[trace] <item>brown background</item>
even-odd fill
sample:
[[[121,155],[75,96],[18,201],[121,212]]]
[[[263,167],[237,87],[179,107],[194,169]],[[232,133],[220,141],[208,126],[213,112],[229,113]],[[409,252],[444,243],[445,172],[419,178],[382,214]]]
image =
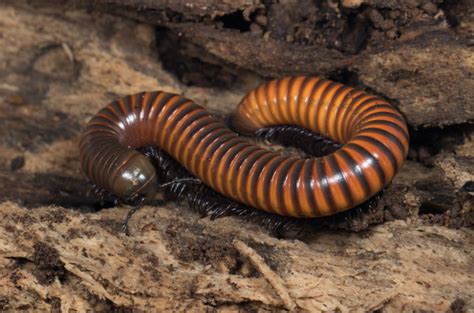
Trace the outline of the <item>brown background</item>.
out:
[[[267,311],[287,309],[298,311],[403,311],[422,310],[463,312],[474,309],[473,216],[474,22],[472,1],[413,0],[269,1],[251,0],[229,1],[131,0],[11,1],[0,3],[0,243],[0,310],[128,310]],[[219,114],[228,114],[248,90],[267,79],[292,74],[319,74],[379,94],[398,107],[409,123],[412,141],[409,159],[373,213],[329,223],[329,228],[316,228],[298,240],[278,240],[257,223],[229,217],[213,221],[200,217],[184,205],[172,202],[143,207],[131,221],[131,237],[120,234],[120,224],[129,208],[122,206],[96,212],[97,204],[80,169],[77,144],[81,129],[94,113],[113,98],[144,90],[163,90],[183,94]],[[271,271],[264,271],[235,243],[236,238],[255,251]],[[281,282],[284,291],[279,290],[272,277]]]

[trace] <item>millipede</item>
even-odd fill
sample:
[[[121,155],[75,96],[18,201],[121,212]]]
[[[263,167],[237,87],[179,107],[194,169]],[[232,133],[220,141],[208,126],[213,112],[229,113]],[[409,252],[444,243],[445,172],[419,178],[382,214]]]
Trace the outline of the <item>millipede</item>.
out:
[[[324,78],[299,76],[273,80],[259,86],[247,94],[238,105],[231,117],[231,127],[242,135],[231,130],[224,121],[214,116],[194,102],[179,95],[159,91],[138,93],[121,98],[102,109],[90,121],[80,139],[80,156],[84,172],[96,185],[121,199],[148,198],[157,191],[159,178],[155,167],[147,156],[136,150],[141,147],[156,146],[163,150],[207,186],[221,195],[253,208],[278,215],[299,218],[311,218],[330,215],[350,209],[373,197],[391,181],[405,160],[408,150],[409,137],[406,122],[398,110],[382,98]],[[266,128],[280,125],[296,125],[339,144],[338,149],[319,157],[296,157],[269,150],[251,142],[246,138]]]

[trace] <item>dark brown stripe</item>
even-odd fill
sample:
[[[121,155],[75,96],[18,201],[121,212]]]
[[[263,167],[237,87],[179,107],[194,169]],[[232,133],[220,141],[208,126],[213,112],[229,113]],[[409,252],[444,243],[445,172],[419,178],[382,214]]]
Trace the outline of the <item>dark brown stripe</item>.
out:
[[[196,112],[188,113],[191,115],[187,116],[181,118],[186,120],[183,122],[178,130],[177,129],[178,133],[183,133],[188,130],[191,124],[192,124],[198,121],[203,121],[204,119],[207,123],[208,119],[205,117],[209,117],[208,113],[199,108],[198,107]],[[186,138],[191,137],[195,134],[196,131],[204,126],[200,123],[196,123],[193,127],[194,128],[190,129],[188,134]]]
[[[357,179],[361,184],[362,188],[363,188],[365,197],[368,197],[370,194],[370,188],[368,183],[367,178],[359,164],[357,164],[357,163],[347,151],[343,149],[341,149],[339,153],[339,154],[349,166],[351,170],[355,175]]]
[[[100,184],[104,184],[111,185],[115,178],[116,174],[114,174],[114,168],[121,163],[117,161],[122,158],[122,153],[118,151],[117,147],[113,145],[109,145],[111,146],[107,148],[106,146],[102,149],[98,151],[101,155],[105,156],[103,161],[98,161],[94,162],[98,167],[96,170],[97,176],[97,180]]]
[[[227,133],[226,129],[219,125],[217,123],[214,125],[220,126],[216,128],[203,138],[202,143],[202,153],[203,159],[206,159],[206,155],[204,153],[205,151],[209,151],[209,148],[214,146],[214,141],[219,141],[221,136],[225,135]]]
[[[382,103],[378,103],[374,105],[369,107],[365,107],[366,103],[366,101],[363,102],[364,106],[358,107],[361,108],[365,109],[359,112],[355,115],[351,116],[348,122],[350,125],[348,126],[352,126],[356,124],[357,124],[357,122],[365,120],[365,118],[361,118],[366,113],[371,111],[375,111],[381,109],[385,109],[394,110],[392,106],[386,102]],[[384,101],[377,98],[372,98],[367,101],[371,102],[375,102],[377,100]]]
[[[211,159],[213,154],[219,153],[219,148],[229,139],[233,137],[224,127],[215,131],[212,135],[212,137],[208,137],[209,144],[205,143],[205,148],[202,155],[202,161],[206,162]],[[207,172],[212,175],[212,171],[206,170],[205,166],[203,166],[203,174],[205,179],[209,180],[213,179],[205,175],[206,171]]]
[[[203,159],[208,159],[207,157],[209,153],[214,154],[216,153],[218,148],[231,136],[231,132],[230,134],[227,129],[223,128],[219,128],[212,132],[209,136],[205,138],[203,154]]]
[[[230,166],[232,162],[236,158],[238,154],[250,148],[256,148],[245,142],[241,142],[230,148],[229,154],[223,167],[228,169],[231,170]],[[246,157],[239,157],[236,164],[234,164],[232,168],[238,170],[238,167],[245,158]]]
[[[268,105],[265,94],[265,89],[263,85],[260,85],[255,91],[255,100],[259,108],[259,110],[261,114],[261,116],[265,123],[271,122],[271,116],[269,119],[268,114],[269,116],[269,110],[265,109],[265,105]],[[263,95],[263,102],[259,100],[260,95]]]
[[[363,116],[360,120],[363,122],[371,118],[376,117],[390,117],[395,119],[401,122],[401,123],[405,123],[405,122],[402,117],[398,114],[392,112],[386,111],[381,111],[383,112],[378,112],[372,113],[366,116]],[[393,108],[390,109],[393,110]]]
[[[90,125],[93,127],[98,127],[105,129],[109,129],[114,131],[118,131],[120,128],[116,125],[115,121],[103,116],[97,116],[91,121]]]
[[[241,141],[232,133],[228,133],[230,134],[225,135],[225,140],[223,140],[221,144],[216,150],[216,154],[215,156],[216,160],[222,160],[228,151],[229,152],[232,147],[240,143]],[[220,161],[214,163],[212,168],[210,172],[217,174],[213,176],[211,174],[210,180],[213,185],[215,185],[217,181],[216,180],[218,174],[219,176],[218,169]],[[224,170],[228,168],[228,166],[223,168]]]
[[[185,136],[178,138],[180,146],[175,157],[180,158],[184,157],[184,151],[193,147],[190,144],[192,141],[193,136],[195,136],[196,132],[203,127],[208,124],[208,117],[207,119],[208,114],[203,111],[197,112],[192,116],[186,117],[187,119],[181,126],[178,133],[182,133],[186,132]],[[192,128],[188,129],[193,122]],[[189,163],[184,163],[187,164]]]
[[[119,108],[119,106],[118,101],[112,101],[107,107],[100,111],[100,112],[105,111],[109,111],[114,116],[114,120],[117,121],[121,120],[123,116],[124,115],[120,113],[121,111]]]
[[[221,128],[221,125],[218,123],[210,123],[209,118],[205,117],[195,125],[196,132],[191,131],[189,132],[193,134],[187,143],[183,145],[188,147],[185,149],[190,149],[195,153],[189,153],[186,164],[190,164],[192,158],[190,157],[194,154],[201,152],[197,150],[199,146],[203,146],[201,144],[204,139],[215,130]],[[196,126],[202,126],[199,128]],[[184,155],[184,150],[183,153]]]
[[[280,89],[283,88],[282,85],[283,79],[279,80],[277,80],[277,82],[275,90],[277,98],[277,111],[279,112],[279,116],[283,119],[286,119],[286,115],[283,110],[285,106],[280,104],[280,102],[283,102],[283,99],[280,99],[279,94]]]
[[[349,103],[348,107],[351,108],[345,111],[343,117],[342,115],[342,120],[341,125],[343,125],[344,129],[343,134],[344,132],[344,138],[348,138],[347,134],[349,130],[347,120],[349,115],[356,109],[355,104],[362,98],[368,95],[364,94],[366,93],[361,93],[350,101],[350,105]],[[360,92],[359,90],[353,89],[352,92]]]
[[[191,102],[187,99],[182,97],[179,97],[179,98],[168,106],[167,105],[166,111],[161,114],[159,114],[158,124],[156,127],[161,131],[161,135],[159,135],[159,138],[163,138],[164,139],[160,140],[162,143],[165,142],[165,138],[169,137],[169,132],[170,134],[171,128],[169,127],[165,127],[166,123],[171,121],[170,120],[170,116],[175,112],[177,108],[184,104],[188,102],[188,103]]]
[[[273,105],[273,98],[271,94],[270,95],[270,90],[271,82],[267,83],[268,84],[263,85],[264,89],[264,96],[265,100],[269,106],[269,107],[275,105],[274,103]],[[269,108],[268,113],[274,121],[277,120],[279,120],[279,117],[274,115],[273,110]]]
[[[158,92],[149,92],[148,100],[146,102],[142,103],[142,107],[143,115],[145,122],[146,133],[148,136],[152,133],[150,131],[152,127],[150,124],[150,113],[153,106],[153,104],[156,99],[158,95]]]
[[[290,175],[291,181],[290,186],[291,190],[291,196],[294,201],[295,207],[296,212],[299,217],[303,217],[303,212],[302,205],[300,199],[298,195],[298,185],[297,183],[299,178],[301,174],[301,170],[304,164],[304,160],[294,160],[294,165],[291,170]]]
[[[135,94],[134,111],[137,112],[141,111],[143,108],[144,103],[143,102],[144,99],[146,94],[149,94],[146,92],[142,92]]]
[[[192,148],[196,149],[200,144],[206,136],[207,136],[215,130],[221,128],[221,124],[216,122],[210,122],[208,117],[203,117],[199,122],[195,124],[193,128],[190,132],[192,134],[191,138],[189,142],[191,143],[192,141],[192,145],[188,148]],[[197,153],[197,151],[194,152]]]
[[[367,111],[367,110],[371,110],[372,108],[378,106],[376,105],[372,106],[374,107],[367,108],[367,105],[375,101],[378,98],[371,97],[370,98],[363,101],[353,110],[352,111],[345,121],[345,125],[346,124],[348,128],[352,128],[354,121],[358,121],[358,120],[357,116]],[[366,94],[364,94],[364,96],[369,96]]]
[[[320,78],[317,82],[313,87],[312,89],[310,98],[308,103],[310,104],[314,102],[314,97],[317,92],[321,87],[324,83],[328,82],[328,80]],[[310,112],[306,112],[306,125],[311,126],[313,126],[315,122],[313,121],[311,121],[310,116],[311,116]],[[319,101],[320,102],[319,100],[317,104],[316,102],[316,109],[319,105]],[[308,110],[310,106],[308,104]],[[317,114],[316,117],[317,119]]]
[[[360,135],[356,137],[358,138],[357,139],[365,140],[363,141],[369,142],[375,146],[379,149],[383,151],[381,152],[387,157],[390,162],[391,167],[392,165],[392,170],[395,171],[397,170],[397,161],[395,157],[391,151],[380,141],[376,139],[369,136],[361,135]]]
[[[339,85],[340,88],[337,90],[332,98],[330,107],[331,106],[336,105],[336,101],[340,95],[348,90],[349,89],[345,86],[340,84]],[[342,106],[344,100],[347,96],[347,93],[346,96],[339,102],[337,104],[339,104],[336,111],[334,115],[334,120],[336,121],[337,116]]]
[[[256,148],[245,142],[240,142],[230,149],[229,155],[228,155],[226,160],[222,168],[230,173],[226,174],[232,173],[231,177],[235,178],[237,175],[241,162],[246,158],[241,156],[237,159],[236,164],[230,165],[237,157],[241,153],[247,151],[251,148]],[[229,184],[224,181],[223,186],[223,192],[228,194],[230,193],[235,194],[235,188],[236,184]],[[227,190],[229,185],[233,190]],[[240,164],[238,165],[239,161]]]
[[[240,171],[241,171],[242,175],[241,183],[242,185],[240,186],[241,190],[246,190],[246,187],[245,182],[249,180],[249,174],[251,169],[259,159],[270,152],[262,149],[256,149],[251,155],[245,158],[246,163],[245,161],[241,164],[245,163]]]
[[[246,183],[248,183],[249,177],[249,173],[251,169],[255,164],[257,160],[268,152],[262,149],[257,149],[259,150],[256,150],[246,158],[246,161],[241,170],[241,177],[242,177],[240,182],[239,189],[241,192],[242,197],[243,195],[242,201],[247,202],[248,204],[249,196],[246,191],[247,187]]]
[[[125,124],[127,123],[126,118],[126,112],[123,112],[123,110],[120,103],[120,99],[119,101],[114,101],[110,106],[113,111],[117,116],[117,122],[119,122],[119,121]]]
[[[191,165],[192,163],[193,155],[201,153],[202,145],[200,145],[205,137],[207,136],[215,130],[221,128],[221,125],[217,123],[210,124],[207,118],[205,116],[199,123],[201,126],[193,135],[187,143],[185,142],[183,146],[187,148],[184,149],[191,149],[194,153],[188,153],[185,165],[186,164]]]
[[[315,181],[316,177],[313,177],[312,173],[313,169],[314,162],[310,160],[306,160],[304,170],[304,181],[306,197],[310,205],[310,207],[314,215],[314,216],[318,215],[317,208],[317,204],[316,200],[314,196],[314,187],[316,183]]]
[[[371,126],[384,125],[396,130],[400,133],[407,142],[409,141],[409,138],[407,133],[401,126],[396,123],[390,121],[384,120],[372,120],[374,121],[367,122],[362,125],[361,126],[361,130],[365,130],[372,129],[372,128],[366,126]],[[404,151],[404,148],[400,150]]]
[[[322,93],[317,106],[316,113],[316,120],[319,121],[323,104],[324,104],[324,100],[329,92],[335,87],[337,83],[333,82],[330,82],[326,87]],[[322,118],[326,119],[326,115]],[[322,129],[321,129],[322,131],[324,130]],[[329,102],[328,105],[329,107]],[[324,135],[326,134],[321,134]]]
[[[129,95],[122,98],[122,99],[124,106],[126,110],[127,115],[134,112],[134,109],[132,103],[133,99],[133,95]]]
[[[345,198],[349,203],[351,207],[354,203],[354,200],[350,191],[350,189],[343,172],[342,172],[340,167],[333,154],[330,155],[328,155],[328,160],[332,171],[332,175],[337,177],[337,183],[341,188]],[[333,197],[334,199],[334,194]]]
[[[114,111],[112,110],[106,109],[108,110],[102,110],[90,121],[92,122],[101,115],[106,117],[106,118],[110,120],[113,125],[109,125],[112,126],[116,126],[115,123],[119,120]]]
[[[116,167],[114,167],[112,172],[109,177],[111,178],[110,182],[114,182],[113,181],[117,176],[120,172],[123,167],[125,167],[130,160],[137,152],[130,150],[125,153],[121,154],[117,161],[116,162]]]
[[[152,138],[157,142],[157,146],[162,144],[161,139],[162,138],[160,131],[164,130],[163,129],[163,125],[166,121],[166,120],[162,118],[163,110],[172,98],[176,97],[176,95],[164,93],[162,98],[157,102],[154,109],[155,109],[156,115],[151,117],[153,125],[149,125],[152,129],[151,136],[154,136],[154,134],[157,134],[157,138]]]
[[[340,122],[342,109],[343,109],[347,110],[344,112],[347,112],[349,105],[350,104],[346,102],[349,100],[353,90],[352,88],[345,86],[340,90],[348,91],[347,92],[343,99],[342,99],[338,109],[335,115],[334,121],[335,121],[334,125],[337,127],[336,132],[336,136],[342,140],[346,139],[343,135],[344,130],[346,126],[344,125]]]
[[[203,154],[205,148],[207,147],[208,143],[207,136],[213,136],[216,130],[221,129],[221,125],[218,123],[212,123],[214,124],[209,124],[203,127],[196,137],[192,138],[189,148],[193,148],[195,153],[188,153],[188,164],[192,164],[192,169],[196,172],[199,160],[198,156]]]
[[[260,150],[259,148],[255,146],[250,145],[246,147],[245,147],[236,154],[234,158],[235,158],[236,162],[235,163],[230,170],[236,174],[235,178],[237,178],[238,173],[241,171],[240,167],[241,167],[243,163],[249,156],[251,154],[258,150]],[[240,187],[236,185],[238,184],[234,184],[234,190]]]
[[[272,161],[278,157],[273,153],[270,152],[264,156],[260,161],[259,159],[252,177],[251,176],[250,186],[250,190],[254,190],[254,193],[250,195],[250,200],[254,203],[259,203],[258,193],[258,189],[257,189],[260,176],[261,175],[263,170],[270,160],[272,160]],[[267,194],[264,193],[263,196],[265,197]]]
[[[295,84],[296,77],[291,77],[289,80],[286,96],[286,104],[288,105],[285,105],[286,113],[288,113],[284,115],[288,120],[288,116],[291,120],[291,108],[289,104],[290,103],[291,95],[291,91],[293,87],[294,82]]]
[[[161,119],[161,114],[163,113],[163,109],[168,103],[172,98],[176,97],[176,95],[166,93],[162,93],[163,95],[163,97],[156,103],[156,107],[155,109],[157,113],[157,115],[153,118],[157,121]]]
[[[114,150],[114,145],[103,145],[101,146],[96,147],[92,146],[97,149],[92,151],[87,159],[88,161],[87,165],[88,164],[86,173],[87,173],[92,176],[95,180],[99,182],[102,181],[98,178],[107,177],[107,176],[102,175],[104,170],[101,166],[102,164],[96,160],[100,159],[103,152],[110,152]]]
[[[302,82],[298,91],[298,96],[295,98],[297,98],[296,103],[293,104],[297,107],[295,108],[290,108],[290,114],[294,111],[296,115],[296,116],[291,115],[291,119],[294,121],[302,121],[303,119],[303,117],[299,117],[298,115],[299,110],[298,109],[299,103],[300,105],[301,98],[303,95],[304,90],[308,84],[311,80],[311,78],[305,76]]]
[[[329,98],[328,105],[326,111],[325,120],[326,120],[323,131],[323,135],[327,135],[330,133],[329,130],[329,125],[328,120],[329,116],[328,113],[331,109],[331,107],[335,105],[335,101],[343,88],[343,85],[339,84],[340,83],[335,83],[332,87],[332,89],[338,88],[331,98],[330,100]]]
[[[281,209],[285,215],[288,215],[288,211],[283,204],[284,204],[284,189],[285,191],[284,185],[285,179],[290,168],[293,164],[293,160],[289,159],[285,159],[283,164],[279,169],[278,173],[276,186],[278,203],[281,204],[280,210]]]
[[[250,195],[249,200],[251,200],[251,203],[255,203],[258,204],[258,192],[257,188],[259,179],[262,171],[271,159],[273,159],[277,156],[275,154],[268,151],[267,150],[267,154],[262,156],[256,163],[255,166],[256,166],[250,181],[250,189],[252,192]]]
[[[269,164],[268,169],[262,183],[263,185],[263,192],[265,205],[268,207],[271,207],[270,194],[270,190],[271,180],[274,175],[276,170],[281,164],[283,159],[281,156],[278,156]]]
[[[181,128],[180,126],[180,129],[176,129],[176,125],[181,121],[187,116],[197,109],[196,107],[192,106],[188,106],[176,115],[168,126],[169,131],[169,135],[168,136],[171,147],[170,148],[170,153],[176,149],[177,147],[176,141],[177,139],[175,135],[178,134],[183,134],[179,132]]]
[[[386,180],[385,174],[378,161],[375,157],[373,157],[371,153],[365,148],[356,143],[349,143],[345,146],[352,149],[353,149],[363,156],[364,160],[365,158],[375,170],[380,181],[383,185]]]
[[[399,139],[399,138],[388,132],[383,129],[377,128],[371,127],[373,128],[364,128],[361,132],[371,132],[376,133],[383,136],[396,145],[400,152],[402,152],[402,156],[404,156],[406,152],[405,148]],[[384,142],[379,140],[375,138],[369,137],[373,140],[380,142],[380,144],[384,146],[387,151],[389,151],[392,156],[393,156],[395,160],[396,158],[392,151],[386,146]],[[354,139],[359,138],[368,137],[370,136],[362,135],[357,135]],[[394,168],[397,169],[397,167]]]
[[[325,171],[325,167],[323,163],[324,158],[320,158],[322,159],[317,159],[316,165],[317,165],[318,178],[322,187],[322,192],[325,199],[329,206],[330,211],[332,211],[335,209],[335,205],[334,200],[329,188],[329,184],[328,177]]]

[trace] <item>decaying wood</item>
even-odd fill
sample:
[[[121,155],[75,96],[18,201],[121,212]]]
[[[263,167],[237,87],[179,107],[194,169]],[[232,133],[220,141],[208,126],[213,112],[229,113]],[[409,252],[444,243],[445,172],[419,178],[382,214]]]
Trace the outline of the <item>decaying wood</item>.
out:
[[[186,1],[151,1],[117,0],[103,1],[88,0],[73,4],[96,10],[114,13],[168,28],[170,37],[177,36],[175,49],[185,49],[188,56],[220,64],[227,64],[254,72],[265,77],[278,77],[297,74],[320,74],[339,77],[341,72],[351,73],[349,80],[356,78],[359,85],[367,86],[393,100],[400,102],[400,109],[413,127],[427,127],[449,125],[474,121],[474,80],[472,76],[474,69],[474,51],[472,43],[474,7],[469,0],[460,1],[455,5],[446,0],[443,7],[438,5],[444,1],[388,1],[370,0],[344,4],[340,7],[322,2],[318,8],[313,0],[285,1],[265,6],[261,0],[224,2],[212,0],[202,0],[191,5]],[[241,13],[240,25],[225,26],[226,18]],[[345,25],[352,13],[360,23]],[[297,18],[322,25],[315,32],[313,24],[305,24]],[[454,30],[449,27],[449,23],[459,23],[460,27]],[[353,11],[363,3],[365,7]]]
[[[295,305],[293,301],[289,295],[288,291],[284,285],[284,283],[280,277],[273,271],[269,267],[258,253],[243,242],[239,240],[234,240],[233,245],[237,251],[239,251],[241,255],[245,256],[249,259],[251,263],[264,277],[273,287],[283,302],[286,309],[291,310],[295,310]]]
[[[322,231],[303,241],[276,240],[246,225],[237,225],[233,219],[224,219],[217,223],[202,219],[193,214],[182,214],[182,209],[147,207],[138,212],[132,223],[132,237],[118,233],[126,208],[106,210],[96,214],[81,214],[57,207],[40,208],[30,211],[10,203],[3,203],[2,208],[1,237],[1,258],[4,265],[0,277],[3,295],[8,295],[6,308],[17,309],[19,304],[37,297],[46,302],[57,299],[62,306],[94,308],[94,305],[132,307],[149,310],[184,310],[191,307],[202,310],[207,306],[224,309],[231,304],[246,304],[252,307],[280,308],[288,305],[268,282],[266,274],[245,270],[247,259],[232,251],[232,238],[237,237],[260,254],[283,281],[286,289],[299,309],[313,311],[396,309],[426,309],[445,312],[458,297],[471,306],[474,278],[472,274],[473,258],[472,232],[398,221],[376,227],[364,235]],[[44,276],[49,266],[54,268],[57,263],[63,264],[63,275],[48,280]],[[39,248],[59,257],[56,261],[44,252],[41,258],[33,258]],[[30,308],[37,304],[29,302]]]
[[[232,67],[222,73],[240,76],[232,86],[185,85],[164,68],[163,53],[157,54],[174,34],[158,37],[154,26],[121,17],[82,8],[85,1],[53,7],[26,1],[5,1],[0,4],[0,222],[0,310],[52,310],[70,311],[132,309],[148,311],[276,311],[290,309],[297,311],[473,311],[474,277],[473,189],[474,140],[465,122],[472,119],[472,49],[463,33],[456,38],[452,29],[432,29],[416,36],[404,29],[405,41],[374,46],[353,55],[329,51],[319,68],[309,49],[272,37],[263,43],[248,34],[212,26],[212,20],[241,9],[251,20],[262,8],[260,1],[215,2],[200,0],[194,8],[175,1],[110,1],[97,1],[103,8],[140,5],[144,14],[134,18],[167,27],[172,32],[186,32],[187,42],[178,47],[191,55],[200,49],[208,54],[203,59],[213,65],[210,69]],[[130,223],[131,235],[120,233],[121,223],[129,208],[118,207],[98,211],[89,183],[80,170],[77,143],[82,126],[102,106],[118,96],[145,90],[159,89],[183,94],[221,114],[228,114],[244,94],[261,80],[255,73],[270,76],[287,74],[287,66],[298,73],[331,72],[341,68],[356,73],[358,82],[396,101],[413,127],[458,124],[446,130],[436,128],[413,133],[413,145],[409,160],[386,192],[375,220],[349,218],[341,228],[364,231],[358,233],[317,228],[297,240],[280,240],[270,236],[258,224],[231,217],[211,221],[194,213],[184,205],[173,203],[147,205],[135,214]],[[164,19],[160,23],[147,10],[182,12],[186,21]],[[387,5],[398,1],[343,1],[349,7]],[[238,50],[231,57],[229,47],[236,42],[255,46],[249,50],[258,60]],[[385,22],[370,12],[381,28]],[[263,49],[271,49],[276,54],[271,58]],[[372,222],[385,223],[368,227]]]

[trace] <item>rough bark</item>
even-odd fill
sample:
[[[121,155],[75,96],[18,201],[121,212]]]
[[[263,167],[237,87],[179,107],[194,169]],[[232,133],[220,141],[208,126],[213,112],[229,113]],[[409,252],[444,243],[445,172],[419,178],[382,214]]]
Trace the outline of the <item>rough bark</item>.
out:
[[[185,49],[187,58],[191,57],[219,64],[225,64],[254,72],[265,77],[278,77],[297,74],[334,76],[348,80],[357,85],[374,90],[400,104],[400,109],[414,128],[450,125],[474,121],[474,81],[474,51],[472,43],[474,7],[468,0],[455,2],[443,1],[343,1],[339,4],[322,1],[318,6],[314,1],[285,1],[263,5],[263,1],[245,1],[223,2],[211,0],[201,1],[190,6],[187,1],[122,1],[81,1],[83,6],[134,18],[155,25],[166,27],[175,44],[172,49]]]

